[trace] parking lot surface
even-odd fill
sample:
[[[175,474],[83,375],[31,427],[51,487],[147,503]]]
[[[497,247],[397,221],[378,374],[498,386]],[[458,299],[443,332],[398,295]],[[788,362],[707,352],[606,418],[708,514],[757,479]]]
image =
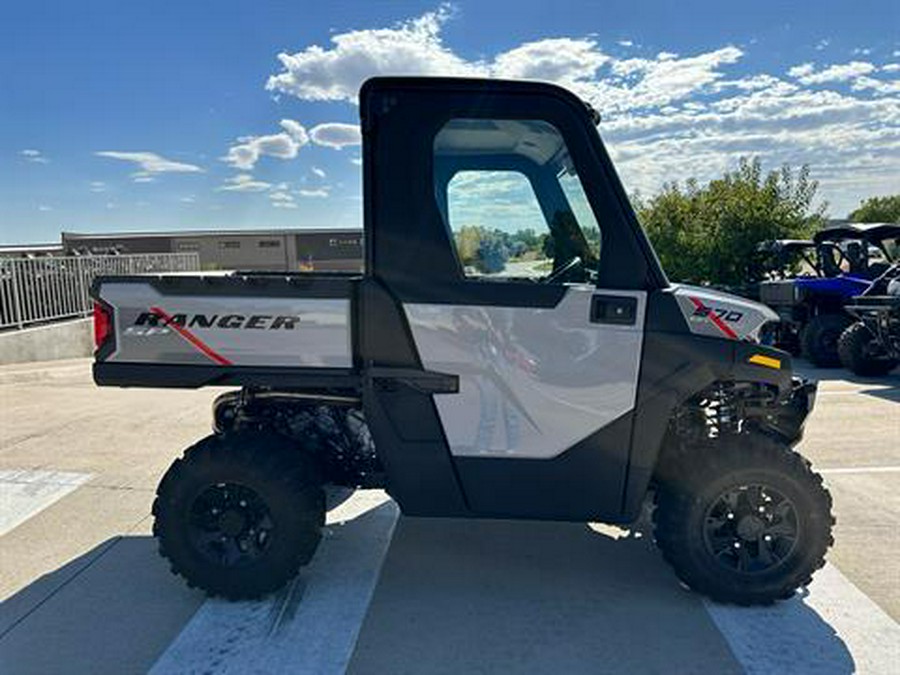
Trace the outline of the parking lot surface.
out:
[[[748,609],[716,605],[680,588],[641,525],[629,531],[598,525],[501,521],[427,520],[400,517],[393,503],[378,491],[360,493],[331,511],[325,537],[313,563],[277,596],[249,604],[207,600],[171,575],[154,548],[149,513],[157,481],[174,457],[209,431],[210,404],[217,391],[97,389],[91,382],[89,360],[0,367],[0,673],[269,673],[648,673],[897,672],[900,648],[900,372],[878,379],[856,378],[841,370],[807,370],[804,374],[820,379],[820,394],[800,449],[823,474],[833,495],[838,522],[828,564],[805,593],[773,607]]]

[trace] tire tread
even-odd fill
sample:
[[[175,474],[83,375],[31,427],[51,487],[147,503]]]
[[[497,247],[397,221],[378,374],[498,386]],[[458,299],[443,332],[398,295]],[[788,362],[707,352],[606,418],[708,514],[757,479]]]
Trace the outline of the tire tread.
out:
[[[321,530],[325,521],[325,501],[321,475],[313,459],[291,445],[287,439],[271,434],[238,432],[221,435],[210,435],[185,450],[181,458],[175,460],[160,481],[152,507],[153,533],[157,540],[159,554],[168,561],[172,573],[184,578],[189,588],[202,588],[209,596],[221,596],[231,600],[257,599],[277,590],[311,560],[321,539]],[[290,555],[276,561],[274,571],[237,582],[216,574],[213,568],[202,575],[185,563],[187,552],[174,531],[180,524],[177,517],[166,508],[175,498],[179,483],[213,468],[226,458],[248,469],[272,484],[270,488],[290,497],[295,505],[300,528],[290,533],[295,539]]]
[[[675,451],[668,457],[657,495],[657,505],[653,512],[654,537],[663,557],[674,570],[680,581],[690,588],[718,602],[742,605],[763,605],[791,597],[798,588],[810,584],[813,573],[825,565],[825,554],[833,544],[832,526],[836,523],[832,513],[832,500],[820,474],[812,470],[810,462],[796,452],[772,439],[755,433],[741,434],[741,442],[729,447],[721,447],[711,442],[704,447],[684,448]],[[692,554],[691,538],[686,531],[688,516],[705,484],[710,480],[734,470],[748,467],[768,468],[783,473],[800,485],[813,504],[814,515],[811,519],[817,531],[807,532],[806,564],[792,571],[777,583],[764,589],[752,589],[750,585],[738,586],[713,578],[697,565]]]

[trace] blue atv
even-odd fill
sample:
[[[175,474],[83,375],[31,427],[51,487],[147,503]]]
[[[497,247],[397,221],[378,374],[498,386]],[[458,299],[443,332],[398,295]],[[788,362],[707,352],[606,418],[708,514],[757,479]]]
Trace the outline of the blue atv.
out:
[[[840,365],[837,346],[840,335],[854,321],[844,307],[851,299],[862,294],[874,280],[886,271],[896,256],[896,243],[900,235],[900,225],[848,223],[823,229],[817,233],[810,242],[791,242],[798,251],[803,251],[807,269],[793,277],[774,279],[760,283],[760,300],[778,313],[781,321],[776,331],[774,344],[795,354],[801,353],[815,365],[821,367],[835,367]]]

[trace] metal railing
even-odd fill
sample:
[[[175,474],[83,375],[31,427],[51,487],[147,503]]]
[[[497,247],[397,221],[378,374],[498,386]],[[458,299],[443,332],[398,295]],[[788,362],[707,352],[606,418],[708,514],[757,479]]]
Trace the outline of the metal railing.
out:
[[[89,289],[94,278],[103,275],[130,275],[151,273],[196,271],[200,269],[199,256],[196,252],[188,253],[173,253],[28,258],[0,258],[0,329],[23,328],[34,324],[84,316],[92,311]]]

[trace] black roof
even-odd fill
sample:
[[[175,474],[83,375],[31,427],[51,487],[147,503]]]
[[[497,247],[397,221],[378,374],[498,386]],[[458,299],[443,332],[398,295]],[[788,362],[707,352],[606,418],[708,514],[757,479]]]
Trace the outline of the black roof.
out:
[[[900,238],[900,224],[882,223],[846,223],[839,225],[825,228],[814,235],[813,240],[816,243],[854,239],[864,240],[868,242],[876,242],[892,238]]]
[[[779,239],[761,242],[757,249],[761,251],[772,251],[772,252],[784,250],[809,248],[815,246],[815,242],[811,240],[787,239]]]

